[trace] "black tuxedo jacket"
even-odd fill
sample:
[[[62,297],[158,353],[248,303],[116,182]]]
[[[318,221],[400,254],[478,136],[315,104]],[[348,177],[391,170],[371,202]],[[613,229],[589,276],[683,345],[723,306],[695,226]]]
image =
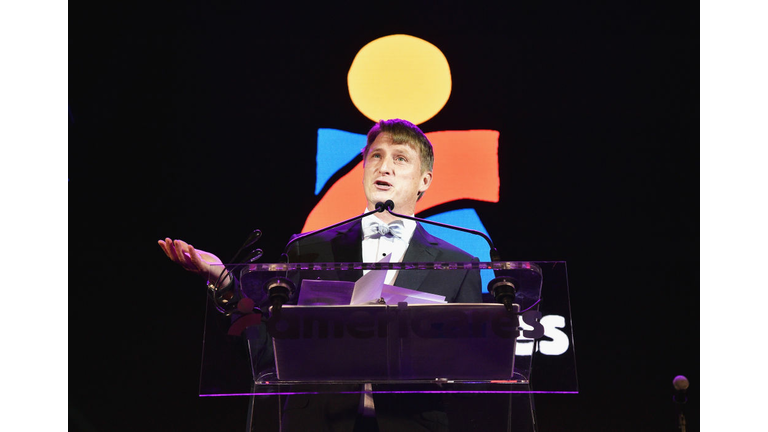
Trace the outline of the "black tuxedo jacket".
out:
[[[286,251],[290,262],[296,263],[337,262],[362,262],[362,222],[358,220],[315,235],[307,235],[291,244]],[[444,296],[449,303],[482,303],[481,283],[479,270],[443,270],[437,271],[401,270],[392,285]],[[418,222],[402,262],[466,262],[478,259],[464,251],[426,232]],[[297,286],[302,278],[316,278],[355,281],[363,275],[362,270],[349,270],[330,273],[305,271],[294,277]]]

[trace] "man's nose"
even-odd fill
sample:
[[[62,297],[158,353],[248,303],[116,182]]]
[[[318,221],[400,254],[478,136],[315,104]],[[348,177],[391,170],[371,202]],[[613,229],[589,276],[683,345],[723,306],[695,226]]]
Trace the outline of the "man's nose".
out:
[[[382,173],[391,173],[391,167],[392,161],[388,158],[382,158],[382,159],[381,163],[379,167],[379,171]]]

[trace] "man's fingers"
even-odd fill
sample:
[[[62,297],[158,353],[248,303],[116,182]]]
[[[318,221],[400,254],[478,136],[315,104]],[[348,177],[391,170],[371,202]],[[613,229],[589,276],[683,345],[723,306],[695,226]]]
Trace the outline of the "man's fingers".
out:
[[[177,255],[179,256],[180,262],[186,270],[194,272],[198,272],[197,266],[195,264],[191,256],[194,251],[192,247],[185,242],[181,240],[177,240],[178,244],[177,251]]]
[[[175,241],[168,238],[166,238],[164,252],[165,250],[169,258],[174,262],[178,264],[183,264],[179,257],[178,253],[179,245],[177,245]]]
[[[164,249],[171,260],[177,263],[189,271],[197,271],[195,266],[186,252],[188,245],[184,242],[180,240],[172,240],[167,237],[165,244],[166,245]]]
[[[166,241],[170,240],[168,239],[164,240],[158,240],[158,244],[161,248],[168,258],[171,258]]]
[[[184,255],[184,252],[186,248],[186,243],[181,240],[174,240],[173,244],[174,246],[174,252],[178,263],[183,265],[186,263],[186,259]]]
[[[169,238],[166,238],[165,242],[165,246],[164,250],[167,254],[169,259],[173,261],[178,263],[178,259],[176,251],[176,247],[174,241]]]

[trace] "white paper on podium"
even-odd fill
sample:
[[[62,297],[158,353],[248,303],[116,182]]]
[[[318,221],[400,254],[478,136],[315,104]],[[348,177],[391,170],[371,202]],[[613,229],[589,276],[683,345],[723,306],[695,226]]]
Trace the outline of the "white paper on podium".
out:
[[[412,305],[415,304],[436,304],[447,303],[444,296],[437,295],[384,284],[382,290],[382,296],[387,304],[391,304],[395,305],[400,302],[405,302]]]
[[[301,288],[299,294],[298,305],[303,306],[334,305],[349,305],[351,300],[355,284],[352,282],[329,280],[320,280],[304,279],[301,284]]]
[[[378,301],[382,296],[382,291],[386,277],[387,270],[371,270],[355,282],[354,289],[350,303],[352,305],[358,305]],[[392,254],[388,254],[378,262],[388,263]]]
[[[355,282],[324,280],[315,280],[307,279],[302,281],[298,302],[300,306],[317,305],[358,305],[374,303],[383,297],[387,304],[394,305],[401,302],[405,302],[409,304],[435,304],[446,303],[445,297],[437,295],[385,284],[386,270],[371,270]],[[378,262],[389,262],[391,254],[384,257]]]

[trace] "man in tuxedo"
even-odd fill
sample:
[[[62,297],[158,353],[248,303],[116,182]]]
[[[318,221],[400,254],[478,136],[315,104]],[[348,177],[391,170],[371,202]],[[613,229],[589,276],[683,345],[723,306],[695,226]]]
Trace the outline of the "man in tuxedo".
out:
[[[285,253],[291,262],[376,262],[389,255],[389,262],[463,262],[477,259],[458,248],[427,233],[422,226],[414,221],[399,219],[387,212],[379,212],[315,235],[307,234],[290,241]],[[353,394],[329,396],[307,395],[289,398],[284,411],[283,426],[288,430],[346,431],[448,431],[447,418],[438,395],[377,395],[376,399],[370,396],[371,387],[367,385],[362,395]],[[414,216],[416,203],[432,184],[434,156],[431,143],[418,127],[404,120],[380,120],[369,132],[363,154],[363,186],[367,202],[366,213],[376,209],[376,204],[393,200],[395,213]],[[480,276],[478,270],[428,271],[409,270],[405,271],[388,270],[385,280],[386,284],[445,296],[447,302],[482,303]],[[224,286],[233,282],[228,274],[221,275],[220,261],[215,255],[198,250],[182,241],[167,238],[158,242],[168,257],[184,267]],[[353,281],[364,275],[362,269],[338,273],[337,279]]]
[[[291,262],[377,262],[391,253],[390,262],[454,262],[472,261],[474,257],[446,242],[427,233],[421,225],[411,220],[398,218],[387,212],[381,212],[318,234],[305,234],[297,242],[292,239],[286,252]],[[368,133],[366,146],[363,150],[363,186],[367,202],[366,213],[375,210],[377,204],[392,200],[395,212],[406,215],[414,215],[417,202],[431,185],[434,157],[431,143],[418,127],[406,121],[396,119],[378,122]],[[447,302],[482,302],[479,271],[434,272],[409,270],[399,273],[390,269],[384,283],[445,296]],[[355,281],[364,273],[359,270],[349,272],[340,278]]]

